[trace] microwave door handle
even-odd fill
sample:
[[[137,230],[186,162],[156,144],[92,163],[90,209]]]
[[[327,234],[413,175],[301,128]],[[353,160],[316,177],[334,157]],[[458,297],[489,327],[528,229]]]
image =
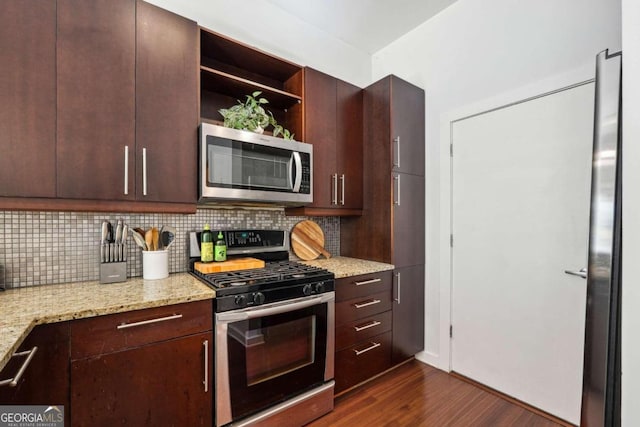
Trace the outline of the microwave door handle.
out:
[[[302,162],[301,157],[299,152],[293,152],[292,155],[293,162],[291,162],[290,173],[290,181],[293,182],[293,186],[292,191],[295,193],[299,193],[302,180]],[[295,183],[291,174],[293,174],[293,166],[295,163]]]

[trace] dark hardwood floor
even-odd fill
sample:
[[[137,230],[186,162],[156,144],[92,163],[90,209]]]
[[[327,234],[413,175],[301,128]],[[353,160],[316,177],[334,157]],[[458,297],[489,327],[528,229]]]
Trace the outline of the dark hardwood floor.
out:
[[[558,427],[559,425],[545,418],[471,384],[454,377],[444,372],[414,360],[351,392],[337,398],[334,411],[308,425],[308,427],[341,426],[347,427],[362,426],[370,427],[387,426],[429,426],[492,427],[513,426]]]

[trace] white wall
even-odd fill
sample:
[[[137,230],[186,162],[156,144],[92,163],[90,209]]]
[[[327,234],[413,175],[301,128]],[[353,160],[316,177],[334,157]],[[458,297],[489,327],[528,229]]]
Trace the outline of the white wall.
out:
[[[440,146],[446,147],[450,120],[572,83],[593,77],[596,53],[606,48],[620,50],[620,0],[544,0],[536,1],[496,0],[460,0],[444,11],[374,55],[372,75],[374,81],[392,72],[426,90],[426,161],[427,169],[426,250],[426,348],[419,358],[443,369],[449,369],[448,326],[449,320],[449,251],[448,247],[449,157]]]
[[[202,26],[300,65],[309,66],[362,87],[371,83],[371,58],[369,54],[359,50],[309,25],[292,15],[264,0],[252,0],[248,2],[225,0],[146,0],[151,3],[196,21]]]
[[[640,78],[640,2],[636,0],[622,0],[623,19],[622,27],[623,69],[623,243],[622,306],[622,426],[640,426],[640,407],[637,400],[640,395],[640,309],[640,265],[637,261],[640,256],[640,194],[638,185],[640,178]]]

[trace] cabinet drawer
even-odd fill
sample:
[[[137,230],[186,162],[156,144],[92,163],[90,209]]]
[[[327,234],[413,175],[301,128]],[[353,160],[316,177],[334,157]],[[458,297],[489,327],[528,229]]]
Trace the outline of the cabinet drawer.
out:
[[[342,324],[350,322],[390,310],[392,306],[391,291],[388,291],[352,299],[336,303],[336,325],[340,326]]]
[[[338,302],[355,298],[383,292],[391,289],[392,283],[392,270],[363,275],[354,276],[338,279],[336,281],[335,287],[336,301]]]
[[[196,302],[166,306],[78,320],[71,323],[71,358],[75,359],[117,351],[142,345],[211,330],[212,326],[212,303],[210,299]]]
[[[384,371],[391,367],[391,341],[392,335],[390,331],[385,333],[375,336],[363,342],[336,353],[335,368],[336,393],[343,391]]]
[[[336,327],[336,333],[335,337],[336,343],[336,350],[341,350],[366,340],[372,337],[391,330],[392,324],[392,310],[378,314],[363,319],[359,319]]]

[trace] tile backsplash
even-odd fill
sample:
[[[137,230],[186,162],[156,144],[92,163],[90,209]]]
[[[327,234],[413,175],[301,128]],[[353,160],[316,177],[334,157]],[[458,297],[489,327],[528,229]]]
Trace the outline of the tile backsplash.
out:
[[[169,214],[91,213],[69,212],[34,212],[0,211],[0,271],[4,270],[4,286],[9,288],[72,282],[98,280],[98,268],[100,227],[103,220],[109,220],[114,224],[119,219],[130,226],[146,229],[152,226],[171,225],[177,229],[176,241],[171,247],[169,257],[169,269],[170,273],[187,271],[188,261],[188,232],[202,229],[205,223],[209,223],[213,231],[221,229],[280,229],[290,231],[295,224],[308,217],[285,216],[283,210],[255,209],[200,209],[192,215]],[[313,217],[325,233],[325,247],[334,257],[340,254],[340,221],[338,217]],[[141,250],[128,238],[128,277],[142,276]],[[289,258],[296,259],[292,252]]]

